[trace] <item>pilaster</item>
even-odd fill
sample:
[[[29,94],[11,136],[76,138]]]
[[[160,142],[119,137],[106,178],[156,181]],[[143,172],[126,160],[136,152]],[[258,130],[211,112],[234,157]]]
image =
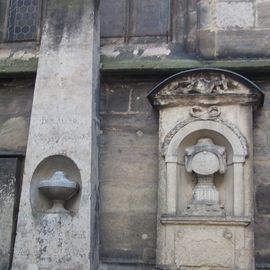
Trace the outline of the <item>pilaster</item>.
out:
[[[98,252],[99,247],[98,230],[98,155],[97,141],[98,127],[96,102],[98,90],[99,52],[98,54],[99,40],[98,1],[92,0],[62,0],[58,1],[51,0],[47,2],[45,22],[42,35],[40,52],[31,118],[24,172],[16,238],[14,256],[12,269],[30,270],[45,269],[78,269],[82,270],[96,269],[99,261]],[[53,211],[51,197],[44,196],[40,189],[47,179],[51,179],[57,171],[72,182],[66,180],[61,184],[50,187],[54,193],[55,189],[68,188],[68,183],[72,183],[80,189],[74,196],[66,201],[64,206],[66,211]]]

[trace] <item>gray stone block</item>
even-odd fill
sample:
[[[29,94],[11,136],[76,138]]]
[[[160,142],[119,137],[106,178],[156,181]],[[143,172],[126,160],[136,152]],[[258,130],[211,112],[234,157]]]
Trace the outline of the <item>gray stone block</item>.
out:
[[[156,269],[154,265],[149,265],[134,263],[136,264],[115,264],[111,263],[111,264],[106,263],[101,265],[99,270],[154,270]]]
[[[151,214],[147,213],[134,212],[132,213],[101,213],[101,257],[105,260],[115,261],[119,263],[124,262],[128,263],[135,262],[153,263],[155,254],[156,236],[156,213]],[[152,249],[152,252],[148,251]]]
[[[268,57],[270,54],[270,32],[262,30],[238,30],[234,31],[219,31],[217,34],[217,53],[218,57],[249,57]]]
[[[135,86],[136,85],[132,85],[132,89],[131,102],[131,111],[143,113],[144,112],[151,112],[154,110],[147,98],[147,95],[152,87],[148,84],[142,83],[140,85],[140,83]]]
[[[268,185],[261,185],[257,186],[256,191],[256,207],[259,214],[266,215],[270,214],[270,184]]]
[[[264,2],[261,2],[257,4],[257,27],[262,28],[270,28],[270,18],[269,14],[270,8],[270,2],[266,2],[268,1]]]
[[[254,165],[254,179],[257,184],[268,184],[270,183],[269,172],[270,168],[270,164],[269,159],[264,161],[260,160],[259,161],[255,160]]]
[[[119,184],[130,185],[134,187],[147,187],[155,185],[157,183],[158,175],[158,156],[157,142],[157,138],[151,135],[145,133],[140,137],[136,132],[140,134],[146,130],[142,129],[139,131],[134,131],[134,133],[118,131],[107,131],[103,133],[101,140],[101,173],[100,171],[101,178],[101,182],[113,181]]]
[[[105,131],[106,130],[112,130],[119,131],[132,132],[136,133],[138,130],[142,130],[145,134],[152,134],[156,136],[157,139],[158,133],[157,135],[158,129],[158,116],[153,110],[153,112],[146,114],[133,114],[111,115],[102,115],[101,118],[101,130]]]
[[[216,23],[218,28],[223,29],[229,29],[233,28],[248,29],[253,27],[254,25],[254,16],[253,3],[251,2],[233,2],[231,1],[227,2],[223,1],[219,1],[216,5],[216,17],[217,15]]]
[[[156,211],[157,191],[156,186],[150,185],[147,187],[142,186],[136,187],[131,184],[127,183],[126,185],[120,185],[112,181],[109,182],[105,182],[100,185],[101,210],[103,213],[114,212],[112,213],[126,212],[127,214],[131,212],[135,212],[152,213]]]
[[[206,30],[201,30],[199,33],[200,43],[199,41],[200,45],[199,48],[201,56],[207,59],[212,59],[216,56],[215,39],[216,34],[214,31]]]
[[[109,87],[107,87],[107,107],[109,112],[114,113],[123,112],[127,112],[129,109],[130,89],[125,85],[113,85]]]
[[[254,129],[253,137],[254,139],[254,143],[255,145],[260,147],[263,146],[267,147],[268,146],[268,142],[267,129],[262,127],[260,128],[258,128]]]
[[[211,1],[207,1],[209,0],[205,1],[199,1],[198,5],[199,11],[199,29],[202,30],[207,30],[211,29],[212,25],[214,21],[214,18],[212,10],[212,5]]]

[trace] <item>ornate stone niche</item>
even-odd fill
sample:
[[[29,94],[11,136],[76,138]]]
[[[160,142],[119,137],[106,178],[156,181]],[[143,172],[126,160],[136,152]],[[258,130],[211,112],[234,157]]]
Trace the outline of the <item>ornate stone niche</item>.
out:
[[[41,161],[35,170],[32,177],[30,189],[30,200],[33,214],[37,219],[40,215],[53,214],[57,214],[61,215],[66,214],[75,215],[78,211],[81,194],[80,190],[81,186],[81,178],[79,170],[76,164],[68,157],[61,155],[54,155],[48,157]]]
[[[254,270],[253,237],[253,192],[252,151],[253,147],[252,134],[253,130],[252,123],[253,112],[263,105],[264,95],[256,85],[240,75],[226,70],[216,69],[197,69],[179,73],[165,80],[151,91],[148,97],[153,106],[159,110],[160,175],[158,203],[157,248],[157,269],[220,270],[224,269],[239,270]]]

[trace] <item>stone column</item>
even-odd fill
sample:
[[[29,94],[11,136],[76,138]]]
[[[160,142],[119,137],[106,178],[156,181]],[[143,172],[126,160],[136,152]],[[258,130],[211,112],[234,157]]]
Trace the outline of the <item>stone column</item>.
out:
[[[98,1],[92,0],[47,0],[45,24],[42,35],[39,63],[37,73],[24,173],[13,262],[12,269],[30,270],[45,269],[78,269],[82,270],[96,269],[98,265],[98,192],[98,156],[97,141],[98,125],[96,104],[98,84],[99,56],[98,50],[99,42]],[[36,187],[37,181],[45,180],[45,175],[49,169],[53,172],[67,168],[71,177],[73,173],[73,165],[69,167],[69,162],[78,168],[80,191],[77,195],[76,209],[73,211],[53,212],[41,207],[43,198]],[[50,162],[41,163],[45,160]]]

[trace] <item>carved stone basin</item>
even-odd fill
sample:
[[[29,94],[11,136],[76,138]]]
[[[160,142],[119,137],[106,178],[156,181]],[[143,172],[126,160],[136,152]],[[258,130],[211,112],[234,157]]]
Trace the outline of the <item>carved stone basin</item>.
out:
[[[52,176],[50,179],[47,179],[40,182],[38,186],[39,191],[46,197],[53,202],[51,209],[49,209],[49,212],[57,213],[70,212],[64,208],[64,203],[70,199],[75,196],[75,195],[79,190],[79,185],[77,182],[69,180],[65,175],[66,174],[62,171],[56,171]]]

